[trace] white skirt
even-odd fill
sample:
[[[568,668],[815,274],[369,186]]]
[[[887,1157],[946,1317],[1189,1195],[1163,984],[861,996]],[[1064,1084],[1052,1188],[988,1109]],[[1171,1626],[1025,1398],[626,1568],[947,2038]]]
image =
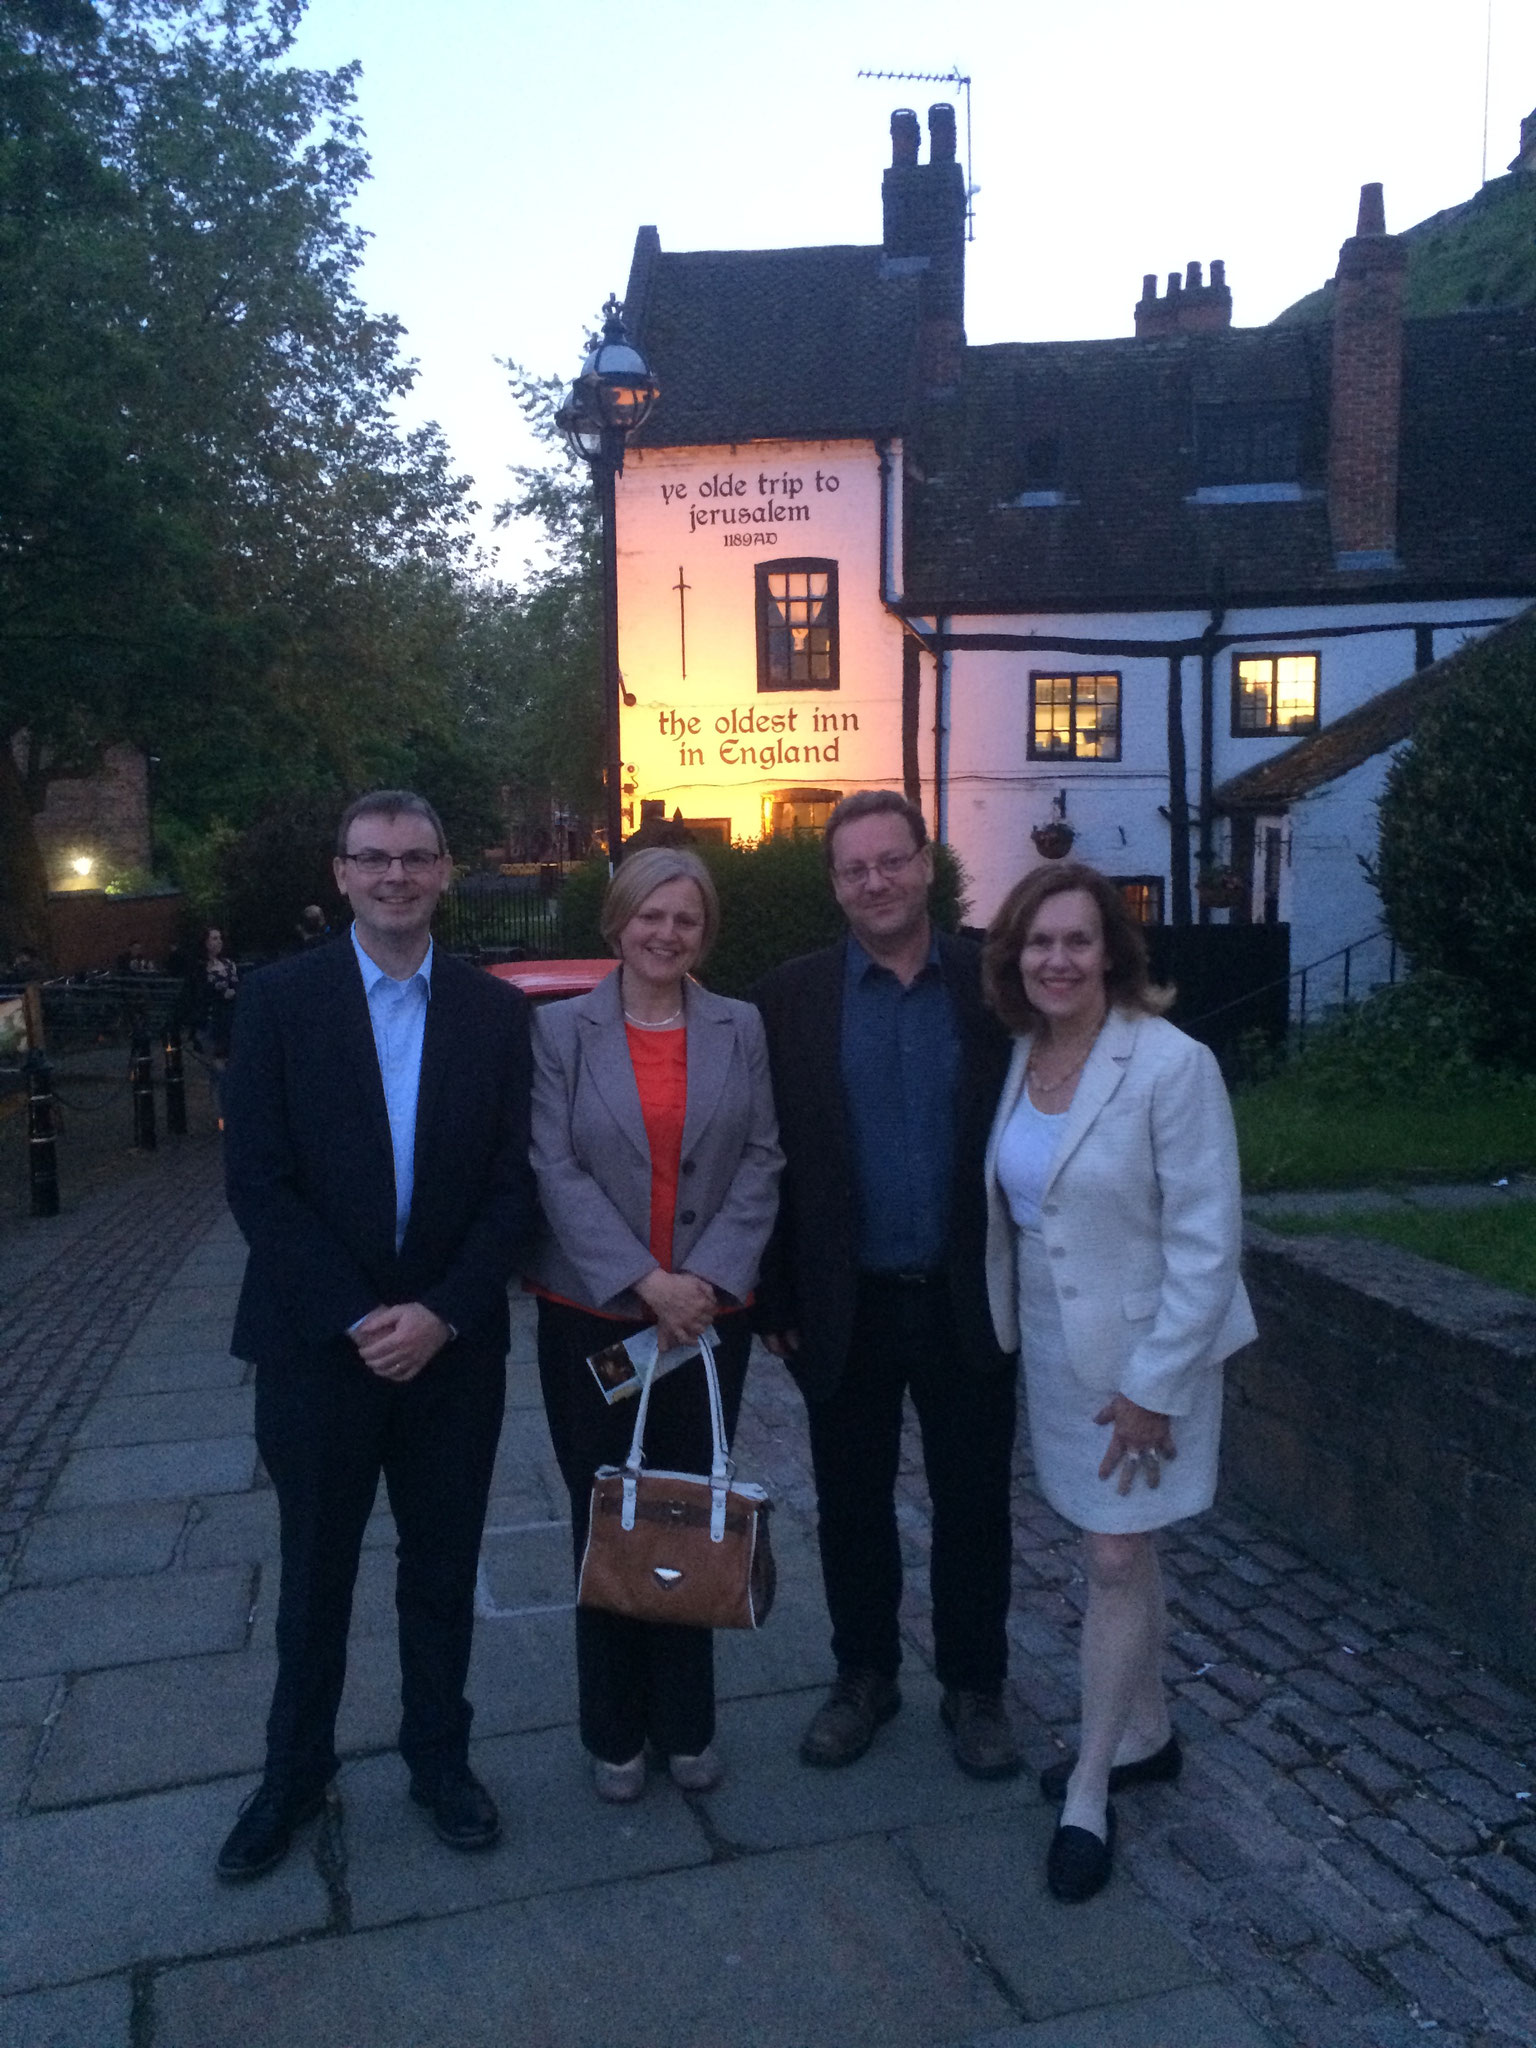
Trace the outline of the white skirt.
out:
[[[1171,1418],[1177,1458],[1163,1461],[1161,1485],[1153,1491],[1139,1474],[1127,1495],[1118,1493],[1119,1471],[1104,1481],[1097,1472],[1113,1432],[1092,1419],[1116,1390],[1111,1383],[1096,1392],[1075,1375],[1070,1366],[1055,1288],[1042,1238],[1036,1232],[1018,1232],[1019,1313],[1026,1391],[1026,1408],[1037,1486],[1051,1507],[1076,1526],[1098,1533],[1131,1534],[1157,1529],[1209,1508],[1215,1495],[1222,1412],[1222,1373],[1216,1368],[1207,1375],[1191,1414]]]

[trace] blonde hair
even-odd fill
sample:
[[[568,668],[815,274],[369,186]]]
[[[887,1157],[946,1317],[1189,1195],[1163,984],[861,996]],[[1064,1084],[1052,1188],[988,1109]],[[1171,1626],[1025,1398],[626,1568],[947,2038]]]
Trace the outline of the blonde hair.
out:
[[[699,959],[706,957],[719,931],[720,913],[718,896],[710,871],[697,854],[682,848],[650,847],[627,854],[610,880],[604,897],[600,921],[601,935],[617,955],[619,934],[656,890],[679,878],[694,882],[700,893],[705,921]]]

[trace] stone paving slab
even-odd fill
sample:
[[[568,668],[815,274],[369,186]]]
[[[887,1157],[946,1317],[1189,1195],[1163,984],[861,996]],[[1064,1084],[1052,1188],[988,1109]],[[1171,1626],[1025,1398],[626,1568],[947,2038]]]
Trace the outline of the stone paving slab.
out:
[[[88,1415],[74,1438],[77,1447],[138,1445],[236,1437],[254,1429],[254,1388],[241,1387],[226,1389],[193,1388],[128,1396],[104,1395]]]
[[[190,1512],[182,1556],[186,1567],[194,1569],[237,1563],[276,1564],[280,1556],[277,1498],[269,1488],[250,1492],[208,1497],[195,1503]]]
[[[154,1985],[154,2048],[248,2048],[254,2016],[261,2015],[263,2048],[331,2041],[366,2042],[370,2048],[509,2048],[619,2048],[897,2048],[921,2048],[956,2029],[993,2030],[1013,2017],[1005,1998],[917,1888],[898,1851],[881,1841],[865,1841],[595,1888],[262,1956],[167,1971]]]
[[[63,1670],[84,1670],[243,1647],[249,1606],[250,1573],[234,1566],[214,1571],[126,1579],[94,1578],[64,1586],[20,1589],[0,1599],[0,1677],[19,1677]]]
[[[0,1729],[0,1817],[11,1818],[19,1808],[31,1769],[32,1760],[38,1745],[38,1730],[23,1726]]]
[[[243,1492],[252,1485],[256,1467],[255,1444],[249,1436],[235,1436],[198,1442],[157,1444],[79,1450],[71,1454],[49,1499],[54,1509]]]
[[[489,1523],[482,1545],[478,1607],[483,1616],[526,1608],[570,1608],[573,1596],[573,1566],[569,1523],[542,1518],[526,1523]]]
[[[350,1640],[353,1644],[380,1637],[395,1640],[399,1628],[395,1603],[396,1561],[391,1551],[377,1548],[362,1552],[353,1597]],[[275,1625],[280,1589],[280,1570],[274,1562],[261,1566],[259,1590],[250,1616],[248,1643],[253,1650],[270,1651],[275,1643]]]
[[[829,1770],[810,1770],[797,1759],[802,1728],[822,1696],[820,1691],[724,1702],[718,1716],[718,1740],[732,1767],[724,1785],[709,1801],[712,1823],[721,1840],[742,1851],[793,1847],[973,1816],[1020,1812],[1038,1806],[1038,1790],[1024,1778],[984,1784],[958,1772],[938,1716],[939,1687],[930,1674],[909,1669],[902,1673],[903,1709],[878,1734],[868,1754],[852,1767]]]
[[[477,1620],[467,1690],[475,1711],[474,1730],[479,1737],[574,1723],[577,1711],[572,1612],[551,1609],[511,1618]]]
[[[110,1374],[102,1391],[110,1397],[131,1397],[145,1394],[238,1387],[247,1378],[249,1366],[220,1347],[187,1350],[128,1352]]]
[[[30,1527],[12,1582],[17,1585],[55,1583],[99,1575],[123,1576],[163,1571],[169,1566],[187,1519],[186,1506],[178,1500],[81,1509],[42,1515]]]
[[[131,2048],[132,1988],[126,1975],[68,1987],[0,1999],[0,2048]]]
[[[605,1806],[593,1793],[587,1760],[573,1727],[475,1743],[471,1762],[501,1807],[505,1831],[500,1845],[484,1855],[445,1854],[421,1811],[408,1801],[406,1768],[396,1755],[347,1766],[340,1779],[347,1878],[352,1924],[358,1928],[450,1914],[529,1897],[627,1881],[710,1862],[711,1846],[706,1832],[665,1774],[653,1775],[643,1800],[630,1807]]]
[[[1036,1794],[1033,1803],[1005,1817],[917,1828],[899,1836],[929,1895],[938,1899],[1007,1979],[1029,2019],[1051,2018],[1199,1983],[1209,1974],[1167,1939],[1164,1923],[1122,1879],[1080,1908],[1065,1913],[1048,1895],[1043,1870],[1057,1815]]]
[[[1274,2037],[1251,2022],[1228,1992],[1214,1987],[1200,1987],[1084,2010],[1071,2017],[1011,2027],[957,2044],[952,2048],[1089,2048],[1173,2048],[1274,2048]],[[1336,2044],[1319,2042],[1317,2048],[1336,2048]]]
[[[50,1710],[59,1681],[53,1674],[30,1677],[0,1681],[0,1727],[17,1726],[40,1726]]]
[[[249,1946],[324,1929],[330,1921],[330,1899],[310,1857],[296,1854],[261,1884],[238,1888],[215,1885],[209,1870],[238,1796],[251,1788],[247,1782],[193,1788],[61,1813],[34,1815],[0,1824],[0,1892],[7,1904],[0,1922],[0,1993],[77,1981],[153,1958],[176,1958]]]

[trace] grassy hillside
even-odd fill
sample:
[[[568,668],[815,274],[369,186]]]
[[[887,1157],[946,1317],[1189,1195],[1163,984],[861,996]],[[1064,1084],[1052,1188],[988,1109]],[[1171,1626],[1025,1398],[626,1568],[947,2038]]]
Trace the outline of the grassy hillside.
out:
[[[1536,305],[1536,176],[1521,171],[1492,180],[1470,200],[1431,217],[1402,233],[1409,254],[1405,285],[1405,313],[1411,318],[1474,310]],[[1273,325],[1326,320],[1331,314],[1332,280],[1282,312]]]

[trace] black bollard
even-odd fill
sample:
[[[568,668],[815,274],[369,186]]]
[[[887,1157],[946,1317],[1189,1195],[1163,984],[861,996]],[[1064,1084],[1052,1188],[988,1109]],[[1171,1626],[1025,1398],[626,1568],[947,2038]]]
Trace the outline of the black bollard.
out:
[[[59,1194],[56,1149],[56,1135],[50,1063],[40,1050],[31,1050],[23,1061],[28,1085],[28,1111],[30,1214],[34,1217],[51,1217],[59,1214]]]
[[[136,1148],[148,1151],[157,1149],[154,1083],[150,1044],[147,1031],[142,1024],[135,1024],[131,1043],[131,1078],[134,1142]]]
[[[183,1056],[180,1027],[173,1020],[165,1026],[163,1045],[163,1067],[165,1098],[165,1121],[168,1135],[186,1135],[187,1125]]]

